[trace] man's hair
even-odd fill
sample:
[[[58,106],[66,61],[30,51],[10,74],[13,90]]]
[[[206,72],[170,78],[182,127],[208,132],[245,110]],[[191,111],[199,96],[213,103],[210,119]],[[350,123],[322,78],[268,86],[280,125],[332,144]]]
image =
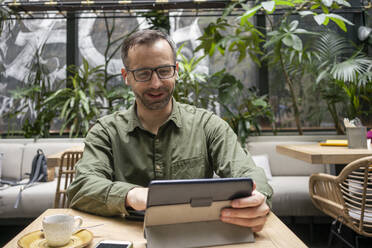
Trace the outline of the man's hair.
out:
[[[123,42],[121,50],[121,57],[124,65],[127,70],[129,66],[129,62],[128,53],[130,49],[137,45],[151,45],[155,43],[157,41],[162,39],[167,41],[170,46],[172,50],[173,54],[174,64],[176,61],[176,47],[174,43],[168,35],[158,30],[154,30],[146,29],[147,30],[143,30],[137,31],[129,36]]]

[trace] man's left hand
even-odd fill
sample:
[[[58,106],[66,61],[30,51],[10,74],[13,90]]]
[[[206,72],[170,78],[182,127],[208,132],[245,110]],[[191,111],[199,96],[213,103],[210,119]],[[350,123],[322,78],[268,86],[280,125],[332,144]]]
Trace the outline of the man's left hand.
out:
[[[258,232],[262,230],[267,218],[270,209],[266,203],[266,197],[259,192],[255,190],[255,183],[254,185],[254,189],[251,196],[237,199],[233,200],[231,204],[231,208],[226,208],[221,211],[221,221],[242,226],[251,227],[253,232]]]

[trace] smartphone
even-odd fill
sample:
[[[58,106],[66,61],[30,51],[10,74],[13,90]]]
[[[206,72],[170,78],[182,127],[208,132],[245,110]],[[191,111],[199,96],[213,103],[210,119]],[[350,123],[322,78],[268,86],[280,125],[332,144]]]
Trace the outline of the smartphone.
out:
[[[111,240],[102,240],[94,247],[97,248],[132,248],[132,243],[129,241]]]

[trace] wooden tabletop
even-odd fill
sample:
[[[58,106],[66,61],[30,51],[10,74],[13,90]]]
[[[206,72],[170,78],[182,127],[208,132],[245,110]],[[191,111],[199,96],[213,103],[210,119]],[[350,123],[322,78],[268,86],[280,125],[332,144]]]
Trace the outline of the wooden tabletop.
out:
[[[318,144],[300,144],[292,145],[277,145],[276,150],[278,153],[314,164],[347,164],[357,159],[368,156],[372,156],[372,149],[349,149],[348,147],[332,146],[321,146]]]
[[[13,248],[17,247],[17,241],[23,236],[31,232],[36,231],[41,229],[42,225],[41,223],[44,216],[65,213],[63,214],[78,215],[84,218],[83,226],[89,226],[103,223],[104,225],[88,229],[94,234],[93,241],[88,247],[93,248],[96,243],[104,239],[117,240],[127,240],[133,242],[134,248],[146,248],[146,241],[143,236],[143,222],[131,221],[119,217],[111,218],[98,216],[71,209],[49,209],[40,216],[22,231],[7,244],[4,248]],[[255,234],[256,241],[257,242],[224,246],[225,247],[238,248],[242,247],[269,248],[273,247],[274,248],[284,247],[288,248],[292,247],[294,248],[307,247],[293,232],[272,213],[270,213],[264,228],[261,232]]]
[[[84,144],[83,144],[79,146],[74,146],[70,148],[64,150],[58,153],[49,155],[47,157],[47,165],[49,168],[52,167],[56,167],[60,165],[61,159],[63,153],[69,151],[75,152],[79,152],[84,150]]]

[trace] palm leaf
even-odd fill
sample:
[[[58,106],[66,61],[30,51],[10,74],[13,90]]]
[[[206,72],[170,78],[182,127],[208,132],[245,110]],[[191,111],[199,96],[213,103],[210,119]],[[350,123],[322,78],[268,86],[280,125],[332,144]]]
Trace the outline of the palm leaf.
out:
[[[332,76],[336,79],[339,80],[347,82],[356,82],[357,80],[357,76],[363,74],[367,71],[371,64],[371,60],[360,54],[356,57],[353,57],[342,62],[334,65],[331,71]]]
[[[320,62],[318,65],[318,75],[326,75],[327,71],[335,80],[340,80],[346,82],[356,82],[358,79],[358,75],[361,75],[367,72],[368,69],[371,65],[371,60],[364,55],[359,51],[355,51],[355,47],[345,38],[335,33],[331,32],[327,32],[322,34],[319,39],[315,44],[314,49],[317,57]],[[323,77],[318,77],[317,81],[319,81]]]
[[[320,58],[321,61],[325,61],[332,62],[341,58],[345,51],[350,51],[350,44],[347,39],[346,39],[335,33],[331,32],[326,32],[328,33],[323,33],[317,41],[315,45],[315,50]]]

